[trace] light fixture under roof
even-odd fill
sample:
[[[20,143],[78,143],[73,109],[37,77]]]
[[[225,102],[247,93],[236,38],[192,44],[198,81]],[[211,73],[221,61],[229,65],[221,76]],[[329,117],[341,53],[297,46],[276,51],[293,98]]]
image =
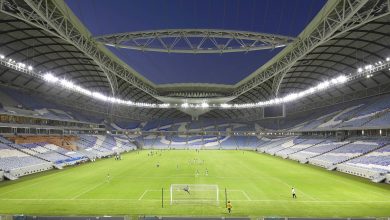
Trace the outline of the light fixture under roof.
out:
[[[378,61],[375,65],[369,64],[356,70],[356,73],[352,73],[347,75],[340,75],[334,78],[329,79],[305,90],[298,92],[289,94],[283,97],[279,97],[272,99],[255,103],[232,104],[224,103],[219,104],[206,102],[198,103],[193,103],[185,102],[181,104],[176,104],[167,102],[156,104],[158,103],[152,103],[134,102],[130,100],[124,100],[116,97],[108,96],[102,93],[84,88],[64,78],[60,79],[50,72],[43,74],[33,71],[33,67],[20,62],[17,62],[11,58],[7,58],[3,55],[0,55],[0,63],[3,65],[29,75],[40,78],[50,83],[56,84],[61,88],[70,90],[97,100],[114,104],[125,105],[133,107],[150,108],[179,108],[177,107],[195,109],[217,108],[224,109],[236,109],[255,108],[282,104],[298,100],[304,97],[311,95],[315,93],[324,91],[335,86],[341,85],[351,80],[363,77],[369,78],[372,77],[375,72],[385,69],[390,69],[390,58],[387,57],[385,62],[384,60]]]

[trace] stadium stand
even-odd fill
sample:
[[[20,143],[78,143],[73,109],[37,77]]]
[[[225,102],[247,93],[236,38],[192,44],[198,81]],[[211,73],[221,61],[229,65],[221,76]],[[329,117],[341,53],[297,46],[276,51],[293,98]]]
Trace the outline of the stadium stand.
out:
[[[286,158],[290,155],[306,149],[318,144],[319,144],[325,141],[324,139],[307,139],[309,140],[304,139],[303,141],[296,144],[288,148],[285,148],[275,153],[278,156],[282,156],[280,157]]]
[[[310,5],[299,1],[207,1],[208,5],[197,1],[155,1],[151,4],[140,1],[93,1],[92,5],[83,1],[59,0],[1,0],[0,8],[0,181],[18,180],[1,184],[0,214],[22,210],[38,216],[15,216],[15,219],[47,219],[38,213],[69,214],[68,219],[88,219],[91,211],[103,216],[90,218],[109,219],[138,219],[184,219],[181,214],[189,212],[187,219],[198,219],[197,214],[205,215],[203,219],[250,219],[237,217],[242,214],[259,219],[300,219],[305,216],[331,216],[341,219],[356,211],[356,217],[377,215],[384,218],[390,214],[386,195],[388,186],[370,183],[390,183],[390,27],[390,0],[354,0],[310,1]],[[39,180],[56,184],[45,195],[28,186],[45,186]],[[233,200],[234,208],[221,214],[229,199]],[[111,33],[125,23],[130,29],[121,33]],[[210,201],[205,195],[213,195],[213,207],[202,208]],[[191,185],[213,185],[212,194],[205,186],[198,188]],[[197,206],[179,206],[187,200]],[[110,217],[118,213],[129,213],[124,217]],[[134,150],[144,150],[124,156],[120,155]],[[221,22],[224,29],[214,29]],[[169,198],[171,207],[164,207]],[[151,216],[163,213],[172,216]],[[262,56],[263,49],[270,51]],[[63,190],[60,183],[67,183]],[[367,187],[368,191],[359,195]]]
[[[312,158],[323,154],[331,151],[349,143],[351,143],[347,141],[343,141],[341,142],[333,140],[327,140],[323,142],[303,150],[290,155],[289,158],[292,159],[305,163],[307,162],[309,158]]]
[[[78,150],[70,150],[51,143],[43,142],[33,142],[42,138],[32,136],[23,138],[24,143],[20,144],[16,144],[4,137],[0,136],[0,169],[4,171],[3,175],[9,179],[15,179],[22,176],[51,169],[53,168],[62,169],[62,167],[84,162],[93,159],[104,157],[111,156],[117,153],[127,152],[136,149],[136,146],[121,136],[116,137],[111,135],[78,135],[79,140],[76,143]],[[13,137],[10,138],[17,140]]]
[[[355,175],[360,176],[371,179],[376,179],[377,183],[385,179],[385,174],[390,172],[390,147],[387,142],[385,147],[382,147],[360,157],[355,158],[337,166],[337,170]]]
[[[3,137],[0,137],[0,151],[1,149],[0,157],[0,168],[5,172],[4,176],[11,180],[15,179],[20,176],[26,175],[51,169],[53,168],[53,164],[50,162],[36,157],[20,150],[19,145],[14,144],[8,140]]]
[[[278,138],[272,139],[258,146],[258,151],[264,152],[269,154],[276,155],[305,163],[309,162],[311,164],[329,169],[336,169],[339,171],[359,176],[370,179],[375,182],[379,182],[386,179],[386,174],[390,172],[389,140],[385,139],[358,139],[354,138],[343,141],[319,139],[307,139],[307,137],[297,137],[295,138]],[[295,144],[294,141],[300,142]]]
[[[132,140],[145,149],[239,149],[256,150],[274,155],[299,161],[303,163],[307,162],[327,168],[331,168],[372,179],[378,175],[382,176],[388,172],[387,163],[389,159],[386,152],[379,150],[388,142],[377,140],[369,141],[364,138],[349,139],[342,141],[333,140],[328,138],[304,136],[272,138],[268,139],[247,134],[251,132],[268,131],[272,126],[267,120],[245,123],[226,120],[201,120],[197,121],[175,120],[155,120],[142,123],[117,121],[110,124],[110,130],[117,130],[147,132],[151,134],[143,135],[103,135],[81,134],[76,144],[78,151],[70,151],[52,144],[41,142],[34,142],[16,145],[12,144],[11,149],[16,150],[20,157],[24,156],[25,162],[20,162],[20,168],[24,163],[29,164],[40,163],[63,166],[71,164],[88,159],[93,159],[111,156],[115,154],[136,149],[135,145],[128,141],[131,136]],[[293,115],[282,120],[281,125],[291,132],[331,130],[349,127],[353,128],[358,127],[362,129],[376,127],[386,127],[390,122],[389,105],[384,104],[389,95],[385,95],[369,99],[355,101],[338,106],[327,107],[320,111],[313,112],[304,120],[300,119],[302,115]],[[7,94],[14,91],[9,89],[2,93],[3,101],[3,112],[19,115],[30,115],[59,120],[72,120],[76,119],[72,112],[60,110],[61,106],[53,105],[49,107],[42,101],[28,104],[15,101]],[[363,174],[356,171],[358,168],[366,172],[371,171],[370,175]],[[164,132],[158,135],[152,132]],[[3,170],[7,172],[7,168],[4,166]],[[19,92],[15,94],[22,96]]]
[[[367,153],[375,150],[381,147],[385,144],[372,141],[355,141],[353,142],[338,148],[331,151],[315,157],[309,160],[310,163],[324,167],[329,168],[332,166],[346,161],[360,156]]]

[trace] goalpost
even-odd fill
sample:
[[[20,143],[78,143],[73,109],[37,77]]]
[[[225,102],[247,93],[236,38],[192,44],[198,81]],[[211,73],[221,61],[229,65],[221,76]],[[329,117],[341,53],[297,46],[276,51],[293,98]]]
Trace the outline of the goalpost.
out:
[[[200,184],[171,184],[170,189],[170,201],[171,205],[174,204],[204,204],[219,205],[219,190],[218,185]],[[188,193],[187,191],[188,188]]]

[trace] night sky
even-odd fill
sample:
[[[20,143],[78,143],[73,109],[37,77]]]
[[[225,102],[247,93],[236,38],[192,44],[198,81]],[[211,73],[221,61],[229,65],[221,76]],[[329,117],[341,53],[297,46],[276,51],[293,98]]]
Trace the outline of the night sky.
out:
[[[190,28],[225,29],[261,32],[291,36],[297,36],[324,5],[327,1],[321,0],[65,0],[68,5],[94,36],[122,32],[163,29]],[[175,83],[207,83],[234,84],[246,77],[277,54],[282,49],[267,50],[244,53],[212,54],[170,54],[166,53],[134,51],[123,49],[109,48],[115,54],[144,76],[156,84]]]

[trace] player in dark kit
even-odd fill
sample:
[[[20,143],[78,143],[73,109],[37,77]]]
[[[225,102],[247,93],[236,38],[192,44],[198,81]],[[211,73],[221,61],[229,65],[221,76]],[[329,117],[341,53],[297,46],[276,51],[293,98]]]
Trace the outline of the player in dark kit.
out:
[[[190,194],[189,188],[188,184],[187,186],[182,189],[189,194]]]

